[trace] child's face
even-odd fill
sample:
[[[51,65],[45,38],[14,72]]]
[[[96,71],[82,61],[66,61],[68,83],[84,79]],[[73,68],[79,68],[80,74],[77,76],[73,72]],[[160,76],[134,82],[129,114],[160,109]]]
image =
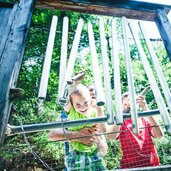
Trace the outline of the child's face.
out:
[[[125,97],[124,97],[122,101],[122,106],[124,114],[125,113],[129,113],[130,111],[130,101],[129,96]]]
[[[84,97],[80,95],[74,94],[72,94],[71,97],[73,106],[76,112],[80,113],[85,115],[87,113],[90,108],[90,96],[88,95]]]

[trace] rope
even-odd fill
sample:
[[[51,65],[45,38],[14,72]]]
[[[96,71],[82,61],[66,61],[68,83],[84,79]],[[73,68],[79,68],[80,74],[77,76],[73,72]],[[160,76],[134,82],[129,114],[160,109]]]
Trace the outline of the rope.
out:
[[[61,122],[64,135],[65,138],[67,142],[65,142],[65,152],[67,156],[69,152],[69,145],[70,141],[68,137],[68,133],[67,135],[66,130],[67,128],[64,127],[64,122],[68,121],[67,120],[67,116],[65,119],[64,116],[61,116]],[[71,146],[70,146],[71,148],[73,147]],[[63,110],[63,112],[64,112],[64,111]],[[61,113],[61,115],[62,115],[62,114]],[[65,115],[66,115],[66,114],[65,113]]]
[[[33,150],[27,138],[25,130],[24,130],[22,121],[20,117],[16,119],[18,119],[19,120],[22,131],[22,134],[24,138],[24,140],[31,153],[32,153],[34,157],[38,159],[43,165],[44,167],[51,171],[54,171],[47,163],[43,161],[39,155],[34,151]],[[13,106],[14,108],[16,107],[14,106]],[[17,110],[16,111],[18,114]]]

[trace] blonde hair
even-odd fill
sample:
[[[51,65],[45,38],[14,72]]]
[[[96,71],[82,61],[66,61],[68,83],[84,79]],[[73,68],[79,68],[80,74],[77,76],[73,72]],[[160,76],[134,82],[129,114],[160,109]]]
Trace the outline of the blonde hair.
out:
[[[70,101],[72,104],[72,100],[71,96],[74,95],[78,95],[82,97],[90,96],[90,94],[89,90],[86,86],[82,84],[78,84],[70,94]]]

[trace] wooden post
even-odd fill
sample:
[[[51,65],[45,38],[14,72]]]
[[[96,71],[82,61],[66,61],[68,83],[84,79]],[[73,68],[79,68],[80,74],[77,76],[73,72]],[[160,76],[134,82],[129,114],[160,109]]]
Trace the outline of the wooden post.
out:
[[[0,29],[0,59],[1,61],[2,53],[3,52],[8,36],[10,32],[10,30],[13,20],[14,22],[14,17],[17,9],[17,5],[13,5],[15,6],[12,8],[1,8],[0,17],[0,24],[1,22]],[[4,25],[5,27],[7,29],[4,29]],[[8,20],[6,19],[9,18]]]
[[[171,60],[171,47],[170,49],[171,45],[171,25],[169,21],[166,13],[164,9],[157,9],[157,15],[155,19],[158,29],[162,38],[166,49],[170,60]]]
[[[6,126],[7,125],[10,112],[10,106],[11,102],[9,100],[9,92],[12,80],[11,80],[14,69],[16,62],[21,61],[22,57],[23,57],[24,49],[29,28],[33,11],[33,8],[34,0],[21,0],[20,3],[15,5],[16,11],[10,14],[15,16],[10,16],[10,18],[14,20],[12,21],[8,20],[8,24],[2,27],[7,28],[8,31],[10,27],[10,31],[8,35],[4,35],[0,37],[6,40],[0,55],[1,56],[0,69],[0,146],[2,146],[4,141]],[[4,32],[0,32],[1,35]]]

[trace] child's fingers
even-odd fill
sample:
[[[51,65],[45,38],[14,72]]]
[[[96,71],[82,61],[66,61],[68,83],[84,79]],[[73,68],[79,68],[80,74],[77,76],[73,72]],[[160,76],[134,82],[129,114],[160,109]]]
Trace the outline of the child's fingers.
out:
[[[90,128],[89,127],[88,131],[90,134],[94,134],[98,131],[97,130]]]
[[[98,126],[96,124],[92,126],[91,129],[91,130],[95,131],[98,131]]]

